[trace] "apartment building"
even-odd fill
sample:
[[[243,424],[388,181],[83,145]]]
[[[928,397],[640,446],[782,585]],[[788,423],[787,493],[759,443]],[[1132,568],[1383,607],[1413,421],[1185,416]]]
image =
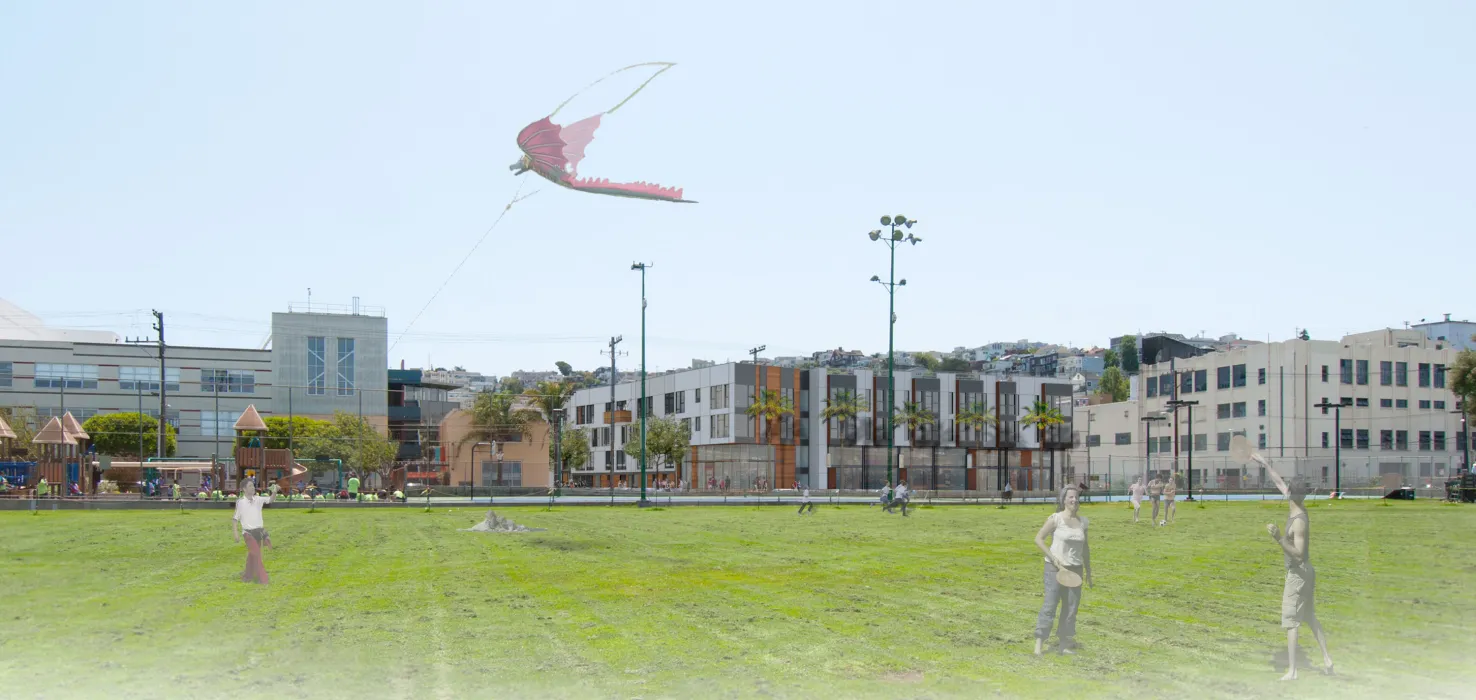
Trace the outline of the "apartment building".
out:
[[[625,443],[639,439],[639,415],[675,417],[691,434],[690,453],[682,465],[657,465],[648,459],[650,479],[665,475],[702,488],[752,488],[761,482],[784,488],[796,482],[818,488],[875,489],[898,475],[918,489],[996,489],[1009,478],[1019,491],[1052,488],[1069,471],[1073,413],[1071,384],[1042,378],[1007,378],[919,371],[895,372],[894,448],[889,472],[886,422],[887,372],[862,369],[845,372],[797,369],[747,363],[730,363],[647,378],[647,401],[641,402],[638,379],[608,386],[582,389],[572,397],[570,429],[588,429],[592,448],[591,464],[573,471],[577,483],[595,486],[636,482],[639,464],[624,452]],[[748,412],[761,391],[771,390],[794,405],[793,413],[770,423],[750,418]],[[1060,412],[1064,422],[1039,434],[1020,420],[1039,399]],[[977,410],[995,410],[1000,421],[979,426],[968,417]],[[850,404],[855,410],[828,420],[822,416],[829,404]],[[933,419],[909,424],[904,417],[925,411]]]
[[[1330,483],[1334,448],[1341,447],[1344,480],[1398,473],[1411,480],[1436,479],[1453,474],[1460,463],[1460,448],[1467,441],[1445,373],[1456,357],[1456,349],[1418,329],[1388,329],[1346,336],[1339,341],[1295,340],[1241,347],[1144,366],[1138,378],[1139,417],[1162,414],[1171,420],[1153,428],[1160,435],[1145,448],[1147,455],[1183,452],[1192,438],[1195,453],[1211,458],[1227,456],[1233,436],[1242,434],[1267,457],[1320,458],[1325,462],[1311,477],[1315,483]],[[1192,428],[1185,408],[1176,413],[1166,404],[1174,398],[1196,401]],[[1198,480],[1223,476],[1215,471],[1195,475]],[[1212,469],[1238,472],[1237,466],[1226,464]],[[1318,407],[1330,402],[1342,408]]]

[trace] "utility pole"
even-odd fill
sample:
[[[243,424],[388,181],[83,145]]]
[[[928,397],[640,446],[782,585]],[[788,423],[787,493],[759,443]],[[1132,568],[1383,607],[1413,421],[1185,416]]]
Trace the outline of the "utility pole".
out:
[[[1334,444],[1335,456],[1334,473],[1335,481],[1334,492],[1331,497],[1335,499],[1341,498],[1340,476],[1341,460],[1340,454],[1341,446],[1340,410],[1343,405],[1341,401],[1336,403],[1325,401],[1313,405],[1313,407],[1324,409],[1333,408],[1335,417]]]
[[[749,350],[753,360],[757,390],[755,400],[761,400],[763,396],[763,373],[759,367],[758,358],[758,354],[766,349],[766,345],[760,345]],[[757,419],[755,434],[764,430],[765,422],[761,419]]]
[[[609,380],[610,384],[610,399],[609,407],[606,413],[606,429],[610,431],[607,442],[611,454],[610,461],[611,472],[609,476],[611,488],[614,486],[614,474],[616,461],[614,457],[614,426],[616,405],[616,389],[617,379],[616,360],[618,353],[616,349],[618,344],[623,341],[623,335],[618,335],[611,338],[609,342],[609,352],[611,359]]]
[[[1192,464],[1194,435],[1193,414],[1193,407],[1199,403],[1197,400],[1182,400],[1177,398],[1167,403],[1174,408],[1176,417],[1178,407],[1185,407],[1188,411],[1188,427],[1189,433],[1188,440],[1189,446],[1187,451],[1188,471],[1187,491],[1188,491],[1187,501],[1195,500],[1193,494],[1193,468]]]
[[[160,399],[157,448],[157,456],[160,460],[166,457],[167,389],[165,361],[165,352],[164,317],[163,313],[156,310],[151,310],[158,322],[152,327],[158,332],[158,345],[160,368]]]
[[[631,269],[641,271],[641,353],[640,398],[637,404],[640,415],[640,458],[639,463],[641,484],[640,507],[648,506],[646,493],[647,483],[646,418],[649,408],[648,403],[649,399],[646,395],[646,311],[647,303],[645,291],[646,270],[654,265],[646,263],[632,263]]]

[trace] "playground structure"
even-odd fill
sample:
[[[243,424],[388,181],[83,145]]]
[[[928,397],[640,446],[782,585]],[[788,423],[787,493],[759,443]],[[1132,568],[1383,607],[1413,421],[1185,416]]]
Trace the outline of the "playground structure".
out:
[[[258,484],[258,490],[265,490],[269,482],[277,482],[284,492],[291,493],[294,480],[308,473],[309,469],[295,462],[291,449],[269,449],[262,445],[269,429],[253,404],[248,406],[232,427],[238,437],[234,450],[234,472],[228,480],[223,472],[218,481],[237,488],[246,478],[255,478]]]

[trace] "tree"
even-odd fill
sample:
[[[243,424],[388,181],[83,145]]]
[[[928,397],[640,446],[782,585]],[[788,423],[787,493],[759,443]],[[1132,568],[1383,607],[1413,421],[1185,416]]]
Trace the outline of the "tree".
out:
[[[1127,378],[1119,367],[1111,366],[1106,369],[1100,377],[1097,392],[1098,394],[1109,397],[1112,402],[1126,401],[1130,395],[1130,387]]]
[[[335,411],[331,439],[338,447],[345,466],[363,473],[375,473],[386,479],[394,466],[398,445],[379,433],[368,420],[344,411]]]
[[[88,433],[99,454],[122,458],[126,461],[140,461],[157,456],[158,420],[147,415],[135,412],[95,415],[87,419],[82,425],[83,430]],[[176,453],[177,445],[176,431],[173,426],[166,423],[165,444],[165,456],[172,457]],[[140,435],[142,435],[142,454],[140,454]]]
[[[1039,441],[1044,445],[1046,439],[1045,430],[1051,426],[1062,424],[1066,421],[1060,411],[1043,400],[1038,400],[1033,403],[1031,410],[1020,419],[1025,424],[1033,426],[1037,429]]]
[[[1462,412],[1466,419],[1467,431],[1466,439],[1470,440],[1471,424],[1470,416],[1476,409],[1476,351],[1464,350],[1457,354],[1456,358],[1449,371],[1449,385],[1453,394],[1459,398]],[[1471,339],[1476,342],[1476,336]]]
[[[504,442],[531,434],[530,425],[538,416],[537,412],[522,405],[521,394],[499,391],[477,394],[472,410],[472,428],[462,442]]]
[[[1107,349],[1104,354],[1104,372],[1106,368],[1120,368],[1121,359],[1117,349]]]
[[[654,416],[646,418],[646,439],[645,443],[648,460],[654,460],[659,469],[669,465],[679,470],[689,449],[690,441],[690,432],[676,418],[664,416],[659,417]],[[631,439],[626,442],[624,449],[626,454],[639,459],[641,450],[638,428],[631,431]]]
[[[782,396],[778,390],[762,390],[754,403],[747,408],[747,415],[762,423],[769,428],[771,435],[773,423],[786,415],[793,415],[795,410],[792,400]]]
[[[935,372],[939,364],[939,360],[936,356],[928,352],[920,352],[915,354],[913,358],[915,363],[927,370]]]
[[[1120,341],[1118,347],[1118,353],[1120,358],[1122,370],[1128,375],[1136,374],[1139,370],[1140,364],[1136,337],[1132,335],[1126,335]]]
[[[318,455],[312,450],[321,446],[312,439],[331,437],[335,428],[333,422],[301,416],[273,416],[262,419],[268,428],[267,434],[261,441],[262,448],[271,449],[293,449],[297,456],[304,456],[310,459]],[[247,446],[251,438],[239,438],[236,442],[241,446]]]
[[[591,455],[590,442],[590,434],[588,429],[580,428],[564,432],[560,439],[560,445],[563,456],[563,465],[565,476],[571,471],[588,463]],[[548,450],[552,466],[556,462],[555,449],[551,439]]]
[[[984,429],[987,425],[997,424],[997,416],[995,411],[986,407],[983,403],[974,403],[963,408],[955,417],[956,424],[974,429],[979,431],[979,442],[982,443],[985,434]]]
[[[901,422],[906,426],[910,434],[915,434],[916,430],[922,426],[936,424],[937,420],[936,416],[930,411],[923,409],[919,402],[906,402],[898,415]]]
[[[31,439],[37,431],[39,426],[39,420],[34,409],[25,409],[5,407],[0,407],[0,415],[16,434],[16,438],[10,441],[9,446],[14,455],[32,459],[39,456],[40,446],[36,446],[31,443]],[[0,460],[8,459],[11,454],[0,454]]]
[[[526,389],[521,381],[512,377],[505,377],[499,381],[497,391],[512,394],[520,394]]]
[[[965,372],[971,369],[970,361],[960,358],[950,357],[942,360],[938,367],[938,371],[949,372]]]
[[[552,424],[555,412],[565,408],[576,390],[573,383],[565,381],[541,381],[536,386],[526,390],[523,395],[530,407],[543,421]]]
[[[557,369],[563,377],[570,377],[573,372],[572,366],[568,363],[564,361],[557,361],[555,364]]]
[[[825,400],[826,406],[822,411],[821,416],[825,421],[836,420],[842,425],[842,445],[846,434],[852,434],[853,444],[855,436],[852,431],[846,429],[859,413],[866,409],[864,402],[855,392],[847,390],[838,390],[834,398]]]

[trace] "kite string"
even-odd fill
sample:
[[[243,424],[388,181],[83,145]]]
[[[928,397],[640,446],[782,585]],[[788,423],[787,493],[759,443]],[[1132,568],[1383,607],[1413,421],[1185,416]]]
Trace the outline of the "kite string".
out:
[[[454,277],[506,215],[513,205],[536,194],[542,190],[536,190],[528,195],[521,197],[521,192],[528,179],[520,178],[519,186],[513,197],[499,215],[442,283],[412,320],[401,332],[389,349],[392,350],[429,307]]]
[[[671,62],[646,62],[625,67],[612,72],[596,80],[572,95],[547,116],[551,117],[555,115],[565,106],[576,97],[594,86],[615,75],[634,68],[649,66],[664,66],[650,77],[619,103],[604,113],[612,113],[631,99],[658,76],[676,64]]]

